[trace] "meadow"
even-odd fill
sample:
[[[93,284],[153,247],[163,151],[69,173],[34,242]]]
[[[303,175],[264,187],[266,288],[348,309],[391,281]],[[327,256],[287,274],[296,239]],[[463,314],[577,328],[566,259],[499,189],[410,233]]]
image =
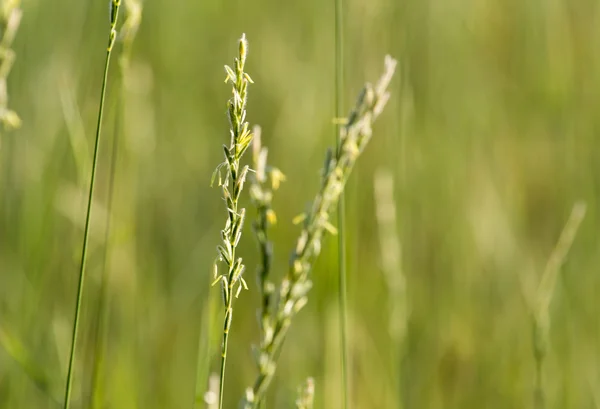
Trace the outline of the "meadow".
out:
[[[261,143],[268,148],[268,163],[286,175],[271,199],[277,222],[268,229],[273,246],[271,273],[276,284],[285,276],[304,224],[295,223],[321,189],[327,148],[336,146],[336,128],[343,126],[367,80],[374,84],[384,71],[384,56],[390,55],[399,62],[388,89],[391,97],[373,127],[373,134],[344,188],[347,285],[347,407],[421,409],[600,408],[600,316],[597,302],[600,289],[600,114],[600,2],[593,0],[356,0],[279,2],[274,0],[122,1],[109,70],[89,229],[86,265],[72,375],[71,408],[215,408],[224,318],[223,293],[213,276],[213,266],[228,213],[219,186],[210,179],[230,139],[227,101],[233,96],[223,65],[232,65],[243,32],[249,40],[245,70],[250,76],[246,122],[261,126]],[[0,18],[0,370],[0,409],[62,408],[67,380],[107,38],[111,26],[110,1],[3,0]],[[338,235],[327,234],[309,274],[313,284],[304,307],[293,317],[263,408],[294,408],[298,389],[310,376],[314,381],[314,408],[345,408],[340,326]],[[251,186],[258,174],[250,172],[238,205],[247,212],[236,254],[244,259],[247,286],[236,299],[228,346],[223,408],[235,408],[258,375],[251,347],[262,339],[257,313],[265,291],[256,277],[263,259],[251,225],[258,217]],[[5,36],[13,27],[16,8],[21,16],[13,39]],[[251,147],[241,164],[253,165]],[[10,71],[3,64],[14,56]]]

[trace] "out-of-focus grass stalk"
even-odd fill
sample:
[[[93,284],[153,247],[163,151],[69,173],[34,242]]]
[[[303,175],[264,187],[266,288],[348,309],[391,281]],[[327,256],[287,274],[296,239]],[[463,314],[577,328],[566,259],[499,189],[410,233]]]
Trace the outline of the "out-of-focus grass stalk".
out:
[[[243,275],[245,268],[242,262],[242,258],[236,258],[236,250],[241,237],[245,216],[245,209],[239,209],[239,199],[250,168],[246,164],[243,168],[239,162],[251,143],[253,135],[246,120],[247,88],[252,81],[248,74],[244,70],[247,54],[248,44],[244,33],[239,41],[239,53],[232,68],[226,65],[226,82],[231,82],[233,96],[228,102],[228,114],[231,138],[229,147],[224,145],[225,161],[218,166],[213,175],[213,182],[217,175],[219,184],[222,188],[223,196],[227,209],[227,217],[225,226],[221,233],[222,244],[218,246],[218,257],[214,264],[215,283],[221,282],[224,303],[225,307],[219,388],[219,409],[222,409],[227,348],[233,313],[233,299],[237,297],[242,289],[247,287]],[[227,272],[219,275],[218,266],[221,262],[225,264]],[[221,175],[221,169],[225,169],[226,174],[223,181]]]
[[[321,250],[321,241],[326,232],[337,232],[329,221],[356,161],[367,145],[372,135],[372,125],[383,109],[389,98],[387,88],[395,71],[396,61],[387,55],[385,62],[385,71],[376,86],[366,84],[353,111],[348,118],[340,134],[341,142],[336,150],[328,150],[322,174],[321,187],[308,211],[295,220],[304,225],[289,262],[289,270],[280,287],[278,301],[273,307],[269,318],[264,324],[265,329],[261,333],[261,342],[256,354],[259,373],[252,387],[247,388],[243,404],[244,409],[256,409],[263,400],[275,373],[278,356],[293,318],[306,304],[308,300],[307,295],[312,285],[309,275],[315,261]]]
[[[22,16],[22,11],[20,7],[21,0],[3,0],[1,4],[0,25],[0,121],[5,132],[19,128],[21,124],[21,120],[17,113],[9,108],[8,85],[8,78],[16,57],[15,53],[11,48],[19,27]],[[55,403],[60,405],[59,401],[53,396],[51,388],[51,379],[43,368],[38,363],[24,345],[5,328],[0,325],[0,346],[21,368],[30,380]],[[8,160],[6,165],[9,170],[13,164]],[[12,157],[11,152],[7,152],[7,157]]]
[[[73,323],[70,354],[65,388],[64,403],[64,408],[69,409],[72,389],[74,363],[77,345],[78,328],[82,302],[83,290],[85,279],[85,272],[89,235],[92,205],[99,147],[105,99],[110,61],[111,54],[117,37],[117,24],[121,0],[112,0],[110,4],[110,13],[108,41],[100,97],[97,124],[89,190],[81,258],[78,287],[76,299],[75,315]]]
[[[257,218],[253,224],[253,229],[258,243],[260,258],[260,263],[257,270],[257,284],[260,292],[261,300],[258,312],[259,327],[262,334],[270,330],[269,322],[274,300],[275,287],[270,277],[273,254],[273,244],[269,239],[269,228],[276,223],[276,214],[272,206],[273,194],[279,187],[281,182],[286,179],[280,169],[267,165],[268,149],[262,145],[260,126],[255,126],[253,132],[253,159],[252,164],[254,172],[250,179],[250,195],[257,212]],[[254,352],[259,352],[257,347]]]
[[[534,399],[536,409],[542,409],[546,407],[546,395],[543,383],[543,367],[546,359],[549,343],[549,332],[551,323],[550,306],[555,290],[556,282],[561,266],[564,262],[575,238],[577,232],[586,212],[586,203],[581,202],[574,204],[569,218],[559,238],[557,243],[548,260],[535,296],[535,300],[532,306],[533,328],[533,351],[536,367]]]
[[[340,358],[342,378],[342,400],[344,409],[349,408],[349,388],[348,359],[349,354],[347,340],[347,283],[346,254],[345,199],[343,191],[339,199],[337,213],[338,223],[338,295],[340,318]],[[343,114],[343,89],[344,85],[343,56],[344,39],[343,32],[343,0],[334,0],[335,4],[335,94],[335,114],[336,118],[341,118]],[[342,142],[340,135],[342,130],[340,122],[336,120],[336,131],[335,138],[336,148],[338,151]]]
[[[379,233],[380,257],[385,281],[388,288],[388,331],[392,342],[391,355],[391,362],[395,367],[397,398],[398,406],[402,401],[400,386],[402,377],[400,364],[404,351],[404,346],[408,317],[408,308],[406,288],[406,279],[402,267],[402,247],[397,229],[396,204],[394,197],[394,179],[392,173],[386,170],[380,170],[375,174],[374,184],[376,212]]]
[[[60,402],[53,393],[52,388],[52,378],[47,375],[46,371],[32,355],[26,346],[22,344],[22,342],[0,325],[0,345],[4,350],[19,366],[31,381],[54,403],[60,406]]]
[[[22,18],[22,11],[20,7],[20,0],[2,0],[1,4],[2,8],[0,16],[0,120],[4,131],[9,131],[18,128],[21,124],[21,120],[17,113],[8,107],[8,99],[7,80],[15,59],[15,53],[11,48]],[[11,190],[14,184],[12,175],[13,165],[15,160],[14,149],[15,143],[9,139],[8,144],[8,149],[4,149],[2,158],[3,168],[4,187],[2,191],[5,203],[5,210],[3,219],[6,223],[14,217],[10,204]],[[2,139],[0,136],[0,148],[2,148]],[[0,226],[4,230],[4,226]]]
[[[95,353],[92,373],[91,390],[91,408],[103,407],[102,400],[105,392],[103,387],[102,376],[104,366],[106,349],[105,345],[108,316],[108,294],[109,272],[108,266],[110,250],[109,248],[116,169],[119,143],[119,136],[124,113],[125,83],[129,68],[133,42],[141,22],[142,14],[142,4],[140,0],[124,0],[125,19],[121,29],[120,39],[123,45],[121,51],[119,60],[120,72],[120,92],[117,98],[114,128],[114,134],[112,142],[112,150],[110,158],[110,165],[105,226],[104,251],[102,265],[102,273],[95,331]]]

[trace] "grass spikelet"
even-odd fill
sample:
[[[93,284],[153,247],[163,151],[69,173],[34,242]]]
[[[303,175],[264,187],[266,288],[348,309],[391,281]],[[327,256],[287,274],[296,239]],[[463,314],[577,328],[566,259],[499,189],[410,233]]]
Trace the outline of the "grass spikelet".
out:
[[[279,169],[267,166],[268,149],[261,144],[261,130],[257,125],[254,129],[253,150],[253,165],[255,172],[251,178],[250,196],[256,209],[257,215],[253,227],[258,245],[260,257],[260,263],[257,270],[257,282],[261,298],[261,302],[258,312],[258,317],[260,330],[267,338],[273,330],[273,325],[271,321],[271,311],[275,289],[275,285],[269,279],[273,255],[273,244],[269,239],[269,228],[276,223],[276,215],[272,207],[273,193],[285,178]]]
[[[396,67],[396,61],[387,55],[385,62],[385,70],[377,85],[366,84],[353,110],[341,130],[339,146],[334,151],[328,152],[322,175],[321,186],[302,222],[302,230],[290,259],[288,272],[279,289],[278,299],[269,318],[269,331],[261,331],[261,341],[256,353],[259,372],[253,386],[247,389],[243,407],[247,409],[256,408],[261,404],[276,370],[276,361],[293,318],[307,304],[307,295],[312,286],[309,276],[313,264],[321,249],[321,241],[327,231],[330,216],[335,209],[356,161],[367,145],[372,135],[372,125],[382,111],[389,97],[387,89]]]
[[[219,181],[227,209],[227,217],[225,227],[221,232],[222,242],[218,247],[218,252],[215,270],[215,283],[221,282],[225,310],[222,345],[219,396],[219,408],[223,408],[223,398],[225,371],[229,333],[233,317],[233,303],[243,288],[247,288],[243,275],[245,268],[242,262],[242,258],[236,257],[236,250],[240,239],[245,218],[245,209],[238,208],[240,195],[249,171],[249,166],[241,167],[241,158],[250,145],[253,136],[246,121],[247,87],[251,80],[248,74],[244,72],[248,46],[245,34],[239,41],[239,51],[238,56],[234,61],[233,68],[225,65],[226,77],[226,82],[231,83],[233,96],[227,103],[231,139],[229,146],[223,146],[225,161],[218,166],[215,172],[219,175]],[[218,264],[225,264],[225,273],[219,273]],[[221,170],[225,170],[225,178],[221,177]]]
[[[296,401],[296,409],[311,409],[313,408],[315,388],[314,379],[309,377],[306,381],[302,386],[298,388],[298,398]]]
[[[399,235],[397,230],[396,203],[394,197],[394,179],[392,173],[386,170],[379,170],[376,174],[374,180],[374,188],[377,222],[378,226],[381,264],[388,290],[388,330],[392,345],[390,353],[391,363],[395,367],[397,398],[399,406],[401,401],[401,390],[402,376],[401,371],[405,340],[409,314],[406,286],[406,278],[402,266],[402,249]]]
[[[20,7],[20,0],[3,0],[0,18],[0,27],[2,27],[0,42],[0,120],[5,130],[10,130],[19,128],[21,124],[21,120],[18,114],[9,108],[7,86],[7,80],[13,65],[15,58],[15,53],[11,48],[22,18],[22,11]]]

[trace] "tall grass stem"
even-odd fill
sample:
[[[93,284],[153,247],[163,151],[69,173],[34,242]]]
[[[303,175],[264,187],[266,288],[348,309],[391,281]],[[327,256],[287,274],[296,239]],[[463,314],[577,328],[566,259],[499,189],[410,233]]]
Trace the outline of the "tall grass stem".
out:
[[[72,391],[74,363],[77,345],[77,339],[80,316],[85,278],[85,271],[87,255],[92,205],[97,166],[105,99],[111,55],[117,34],[116,27],[121,0],[113,0],[111,4],[110,17],[110,28],[104,68],[103,79],[101,89],[92,165],[88,197],[84,234],[82,246],[78,286],[76,298],[76,304],[72,331],[71,344],[64,399],[64,409],[69,409]]]
[[[122,126],[124,115],[125,83],[134,39],[140,24],[142,7],[140,0],[125,0],[125,20],[123,26],[122,41],[123,45],[119,59],[120,73],[120,89],[115,108],[114,131],[111,150],[105,225],[104,250],[102,257],[102,273],[95,333],[95,354],[91,385],[92,408],[102,406],[99,400],[102,393],[101,382],[101,375],[104,363],[106,333],[107,329],[108,313],[107,307],[108,303],[109,261],[109,246],[115,185],[116,172],[119,149],[119,136]]]
[[[341,361],[343,406],[344,409],[349,407],[348,347],[347,338],[347,270],[346,266],[345,199],[343,191],[339,199],[337,211],[338,227],[338,274],[339,286],[338,290],[340,318]],[[334,0],[335,4],[335,114],[336,118],[341,118],[343,114],[343,91],[344,83],[343,60],[344,42],[343,29],[343,0]],[[341,143],[341,124],[336,120],[335,141],[338,150]]]

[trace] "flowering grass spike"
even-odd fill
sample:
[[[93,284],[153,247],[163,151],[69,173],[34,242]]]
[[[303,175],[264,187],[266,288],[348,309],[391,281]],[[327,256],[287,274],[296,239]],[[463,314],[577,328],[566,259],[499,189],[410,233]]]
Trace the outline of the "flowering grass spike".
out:
[[[247,176],[250,169],[247,165],[242,167],[240,163],[242,157],[249,147],[253,137],[246,119],[247,92],[248,84],[253,82],[248,74],[244,72],[248,46],[245,34],[239,41],[239,55],[234,61],[233,67],[225,66],[226,78],[224,82],[232,84],[232,96],[227,104],[227,109],[230,128],[230,146],[223,146],[225,160],[216,169],[211,182],[218,176],[218,184],[222,188],[223,198],[226,204],[227,216],[224,228],[221,232],[222,243],[217,246],[217,258],[213,268],[215,279],[214,284],[221,283],[225,312],[223,334],[220,381],[219,408],[223,408],[223,397],[228,338],[233,316],[233,299],[238,297],[242,289],[248,287],[243,277],[245,267],[241,258],[236,256],[236,249],[240,240],[245,219],[245,209],[239,209],[238,205],[240,196]],[[224,273],[219,273],[219,265],[224,265]],[[222,171],[226,172],[223,179]]]

